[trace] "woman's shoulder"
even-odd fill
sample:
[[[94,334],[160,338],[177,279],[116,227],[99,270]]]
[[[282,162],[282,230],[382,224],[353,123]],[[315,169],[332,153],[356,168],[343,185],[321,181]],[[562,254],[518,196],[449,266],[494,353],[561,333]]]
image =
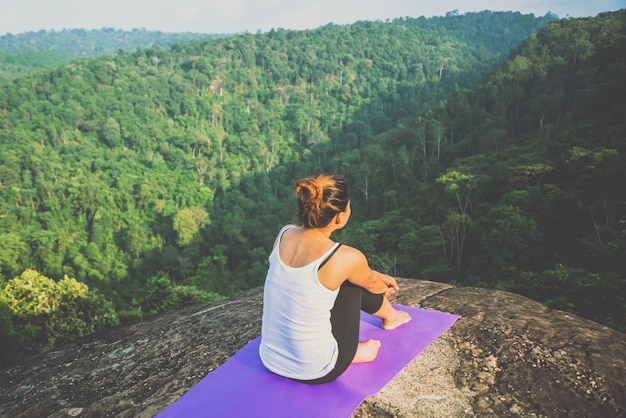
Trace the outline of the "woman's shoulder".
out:
[[[367,264],[367,260],[364,254],[359,250],[355,248],[348,245],[342,244],[337,251],[338,259],[343,263],[350,265],[365,263]]]
[[[280,240],[280,239],[288,230],[295,229],[299,229],[301,228],[297,226],[292,224],[287,224],[281,228],[275,238],[275,240],[273,246],[274,248]]]
[[[279,233],[282,233],[288,230],[293,229],[300,229],[302,228],[298,226],[293,224],[287,224],[281,228]]]
[[[362,252],[355,248],[347,245],[340,245],[335,254],[331,258],[322,271],[318,272],[318,276],[323,285],[327,287],[331,290],[337,289],[346,278],[350,279],[356,277],[360,277],[364,271],[369,270],[366,258]]]

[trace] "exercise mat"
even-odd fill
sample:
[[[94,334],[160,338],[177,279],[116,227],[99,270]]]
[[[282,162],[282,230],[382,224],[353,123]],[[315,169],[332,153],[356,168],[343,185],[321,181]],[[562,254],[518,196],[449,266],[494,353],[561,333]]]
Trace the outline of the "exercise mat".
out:
[[[176,401],[159,414],[159,418],[224,417],[243,418],[250,417],[293,418],[346,418],[351,416],[363,400],[379,391],[416,356],[455,323],[459,316],[447,313],[397,305],[393,305],[398,309],[408,312],[413,318],[410,322],[394,330],[388,331],[382,329],[380,319],[365,313],[361,313],[360,340],[377,339],[382,343],[377,359],[371,363],[352,364],[344,374],[334,381],[319,385],[309,385],[278,376],[268,371],[261,362],[258,352],[260,337],[251,341],[225,363],[210,373]]]

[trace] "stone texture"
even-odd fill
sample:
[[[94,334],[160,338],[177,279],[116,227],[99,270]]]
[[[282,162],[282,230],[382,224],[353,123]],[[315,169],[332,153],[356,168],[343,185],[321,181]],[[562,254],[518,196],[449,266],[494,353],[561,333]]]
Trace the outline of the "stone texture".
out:
[[[570,314],[552,310],[519,295],[487,289],[455,288],[446,284],[399,278],[401,290],[395,299],[397,303],[458,314],[463,317],[445,334],[423,352],[378,394],[366,400],[355,413],[353,417],[489,417],[493,416],[578,417],[625,417],[626,335]],[[151,417],[167,406],[260,333],[262,293],[258,287],[226,301],[193,306],[116,328],[106,333],[89,337],[45,354],[31,358],[16,366],[2,371],[0,377],[0,417]]]

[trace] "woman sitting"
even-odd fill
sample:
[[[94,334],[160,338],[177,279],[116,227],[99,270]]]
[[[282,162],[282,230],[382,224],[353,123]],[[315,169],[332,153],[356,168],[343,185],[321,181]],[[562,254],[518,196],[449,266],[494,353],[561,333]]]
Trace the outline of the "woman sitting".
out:
[[[260,356],[264,365],[276,374],[307,383],[316,384],[332,381],[342,374],[351,363],[372,362],[377,356],[381,345],[379,340],[359,341],[360,310],[382,318],[382,328],[391,330],[411,320],[408,313],[394,309],[387,298],[399,289],[395,279],[388,275],[370,269],[366,257],[357,249],[330,240],[331,233],[346,226],[351,214],[349,186],[345,178],[335,175],[321,175],[316,178],[301,179],[295,185],[298,201],[300,226],[286,225],[278,234],[269,260],[270,264],[265,283]]]

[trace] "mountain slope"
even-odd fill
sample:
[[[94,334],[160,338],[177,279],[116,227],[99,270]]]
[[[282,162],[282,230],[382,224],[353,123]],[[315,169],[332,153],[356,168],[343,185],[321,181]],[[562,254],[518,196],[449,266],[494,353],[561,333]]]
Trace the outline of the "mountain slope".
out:
[[[291,215],[285,203],[294,174],[283,171],[299,165],[301,173],[320,170],[319,162],[331,154],[339,157],[359,148],[403,118],[412,118],[438,98],[449,94],[455,84],[467,85],[479,79],[510,51],[510,47],[544,24],[546,20],[512,13],[482,13],[434,19],[404,19],[388,23],[360,22],[354,25],[325,27],[315,31],[272,31],[266,34],[237,36],[176,45],[171,49],[153,48],[76,61],[53,70],[15,79],[1,91],[0,106],[4,248],[0,271],[9,279],[28,265],[54,278],[64,273],[106,289],[123,280],[139,281],[163,271],[176,283],[192,280],[205,287],[223,292],[260,283],[266,252],[277,224]],[[183,210],[195,211],[190,240],[172,225],[175,216]],[[209,284],[214,276],[224,277],[224,283]],[[249,218],[264,203],[263,215]]]
[[[626,173],[626,124],[622,116],[626,110],[626,10],[587,19],[571,19],[554,22],[524,42],[516,53],[483,84],[472,89],[458,89],[445,104],[422,117],[412,127],[430,139],[430,149],[441,146],[436,156],[438,164],[447,168],[447,174],[422,192],[441,196],[426,206],[415,199],[405,203],[420,206],[423,223],[440,227],[450,250],[447,254],[461,282],[517,291],[560,309],[570,310],[619,328],[625,311],[626,269],[626,192],[620,185]],[[428,262],[428,246],[417,250],[418,261]],[[414,179],[423,177],[418,167],[412,174]],[[401,182],[406,185],[411,181],[403,177]]]
[[[7,81],[34,71],[46,68],[50,69],[79,57],[94,57],[100,55],[111,55],[116,53],[120,50],[132,51],[136,49],[157,46],[168,47],[177,42],[183,42],[205,38],[211,36],[206,34],[186,33],[165,33],[158,31],[148,31],[144,29],[135,29],[131,31],[116,30],[111,28],[104,28],[97,30],[71,29],[31,32],[16,34],[7,34],[0,37],[0,82]]]
[[[624,313],[625,198],[619,185],[624,173],[624,52],[624,11],[586,19],[569,19],[546,24],[549,18],[487,12],[430,19],[399,19],[390,23],[364,22],[309,31],[272,31],[266,34],[246,34],[78,60],[51,70],[15,79],[0,90],[0,271],[6,282],[30,267],[58,280],[66,274],[102,292],[127,317],[147,314],[146,298],[156,284],[188,285],[225,295],[262,284],[274,233],[293,216],[292,182],[297,178],[326,170],[347,174],[353,183],[353,222],[336,239],[364,250],[374,267],[390,274],[514,290],[558,308],[572,311],[619,329]]]

